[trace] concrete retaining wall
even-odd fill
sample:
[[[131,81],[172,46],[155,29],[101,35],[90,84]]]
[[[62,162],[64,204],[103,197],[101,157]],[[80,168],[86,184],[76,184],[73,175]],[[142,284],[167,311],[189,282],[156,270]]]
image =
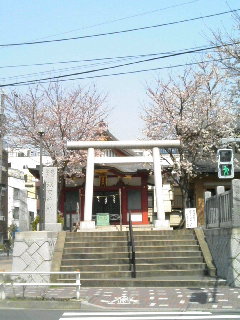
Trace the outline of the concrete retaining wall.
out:
[[[218,276],[227,280],[227,283],[231,286],[235,286],[240,287],[240,228],[239,228],[204,229],[204,233],[211,253],[213,258],[213,261],[216,267]]]
[[[51,271],[51,266],[54,249],[57,240],[58,232],[36,231],[30,231],[28,232],[20,232],[16,234],[13,251],[13,258],[12,271]],[[34,275],[27,275],[24,279],[30,282],[44,282],[49,280],[49,276],[38,274]]]

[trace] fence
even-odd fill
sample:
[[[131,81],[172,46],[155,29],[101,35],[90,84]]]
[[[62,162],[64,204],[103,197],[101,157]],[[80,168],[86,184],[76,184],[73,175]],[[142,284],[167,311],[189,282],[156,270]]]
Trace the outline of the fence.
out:
[[[232,182],[231,190],[218,194],[214,196],[210,196],[210,192],[205,192],[205,219],[207,228],[223,228],[240,227],[240,180],[236,179],[233,179]]]
[[[206,223],[207,228],[232,227],[232,191],[230,190],[218,195],[213,196],[206,199],[205,203],[205,207]]]
[[[67,272],[48,272],[30,271],[28,272],[25,271],[21,272],[0,272],[0,276],[3,275],[15,275],[20,276],[18,275],[37,274],[47,275],[56,274],[75,274],[76,278],[75,283],[63,283],[43,282],[39,283],[31,282],[16,282],[18,281],[4,282],[4,281],[0,279],[0,286],[1,290],[0,292],[0,296],[4,301],[5,297],[5,286],[13,286],[11,287],[18,286],[23,286],[21,287],[30,286],[67,286],[76,287],[76,298],[80,300],[80,285],[81,287],[80,278],[80,273],[79,271]],[[24,281],[24,279],[21,280]]]

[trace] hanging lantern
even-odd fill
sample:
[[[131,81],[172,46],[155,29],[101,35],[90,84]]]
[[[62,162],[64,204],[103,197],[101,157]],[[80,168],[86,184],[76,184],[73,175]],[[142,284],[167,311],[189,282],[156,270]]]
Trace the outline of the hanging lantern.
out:
[[[107,183],[107,176],[105,175],[100,175],[99,177],[100,187],[106,187]]]

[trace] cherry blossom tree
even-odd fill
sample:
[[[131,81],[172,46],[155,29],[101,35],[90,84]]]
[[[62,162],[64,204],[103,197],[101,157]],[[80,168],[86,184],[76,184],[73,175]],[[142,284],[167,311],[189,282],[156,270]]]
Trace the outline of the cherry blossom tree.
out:
[[[211,43],[217,47],[216,52],[214,56],[218,58],[221,68],[225,71],[225,75],[229,80],[230,85],[231,83],[231,90],[229,93],[233,101],[235,112],[238,119],[238,132],[240,128],[239,122],[240,124],[240,108],[239,103],[240,83],[239,79],[240,75],[240,40],[239,36],[240,22],[240,15],[235,12],[233,16],[234,16],[235,27],[233,28],[231,32],[222,32],[220,31],[216,32],[212,32],[212,38]]]
[[[8,126],[9,130],[8,135],[8,140],[10,144],[20,146],[28,146],[39,149],[40,141],[39,129],[44,131],[43,140],[43,149],[51,158],[54,166],[59,167],[59,177],[63,178],[81,175],[81,166],[85,163],[86,157],[86,152],[76,151],[69,151],[66,147],[66,141],[75,140],[97,140],[106,130],[105,120],[108,112],[105,106],[105,96],[98,93],[95,87],[84,89],[79,87],[68,91],[57,83],[51,84],[46,87],[42,86],[29,87],[25,93],[21,93],[15,90],[9,93],[7,100]]]
[[[226,79],[215,64],[199,64],[197,69],[186,69],[182,76],[176,77],[169,76],[168,80],[157,80],[155,88],[148,87],[147,94],[150,100],[150,104],[145,107],[144,118],[146,127],[145,133],[149,139],[181,139],[181,146],[176,154],[172,149],[166,149],[168,156],[164,158],[173,166],[170,174],[173,180],[180,187],[184,201],[183,206],[187,208],[188,202],[187,203],[191,180],[199,174],[199,169],[201,164],[205,164],[216,159],[216,150],[220,145],[221,138],[232,136],[234,129],[234,118],[231,112],[232,105],[228,98]]]
[[[224,68],[227,72],[229,76],[240,76],[240,41],[239,37],[240,21],[240,16],[238,13],[234,13],[233,18],[234,16],[235,27],[232,29],[231,33],[218,31],[219,32],[212,32],[212,38],[211,43],[218,48],[216,52],[221,63]]]

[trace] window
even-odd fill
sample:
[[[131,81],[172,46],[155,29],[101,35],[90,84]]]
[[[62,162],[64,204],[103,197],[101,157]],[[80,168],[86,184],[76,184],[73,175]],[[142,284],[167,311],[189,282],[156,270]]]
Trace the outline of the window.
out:
[[[128,210],[141,210],[141,191],[139,190],[129,190],[128,193]]]
[[[65,207],[65,211],[68,212],[76,212],[77,208],[77,204],[79,201],[79,195],[78,191],[68,191],[67,193],[66,191]]]
[[[14,207],[13,210],[13,219],[18,220],[19,220],[19,207]]]
[[[30,211],[29,212],[30,222],[33,222],[34,220],[34,212]]]
[[[148,195],[148,208],[153,208],[154,207],[154,203],[153,192],[149,192]]]
[[[24,157],[25,156],[23,152],[18,152],[18,157]]]
[[[13,199],[15,200],[19,200],[20,198],[20,190],[16,188],[14,188],[13,193]]]
[[[27,191],[27,198],[35,199],[39,199],[39,195],[32,191]]]

